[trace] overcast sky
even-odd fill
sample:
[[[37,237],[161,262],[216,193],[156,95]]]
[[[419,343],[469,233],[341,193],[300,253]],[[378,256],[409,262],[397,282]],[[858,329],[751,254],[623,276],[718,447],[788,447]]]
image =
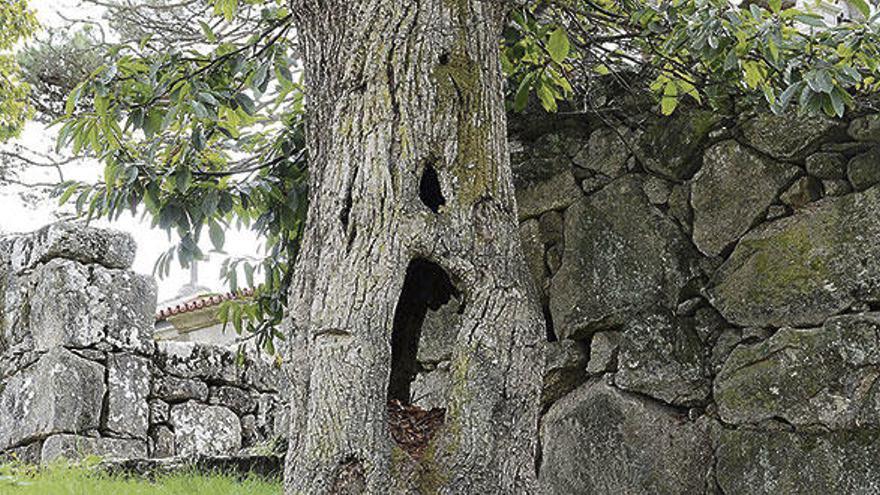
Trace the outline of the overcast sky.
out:
[[[20,187],[10,186],[5,188],[0,187],[0,233],[23,232],[31,231],[54,221],[58,212],[57,200],[47,198],[40,201],[35,206],[22,198],[21,193],[26,191]],[[94,225],[113,228],[131,233],[139,246],[134,265],[135,271],[150,274],[157,257],[174,243],[176,239],[169,240],[164,231],[150,228],[150,219],[123,215],[118,222],[96,221]],[[98,10],[82,8],[77,0],[31,0],[30,4],[36,11],[42,25],[48,29],[60,22],[59,11],[67,17],[80,18],[98,18],[101,14]],[[48,153],[54,147],[56,131],[35,123],[28,123],[19,141],[29,148]],[[226,234],[226,250],[237,257],[256,254],[258,241],[251,233],[234,231]],[[219,279],[219,267],[225,255],[216,253],[199,265],[199,284],[221,292],[225,288]],[[159,300],[163,301],[173,297],[182,285],[189,281],[189,270],[181,269],[176,262],[169,277],[159,281]],[[99,164],[92,162],[65,168],[65,179],[74,179],[92,182],[98,180],[103,169]],[[18,177],[28,182],[57,181],[57,174],[49,170],[30,170]],[[206,238],[202,244],[203,251],[208,252],[210,244]]]

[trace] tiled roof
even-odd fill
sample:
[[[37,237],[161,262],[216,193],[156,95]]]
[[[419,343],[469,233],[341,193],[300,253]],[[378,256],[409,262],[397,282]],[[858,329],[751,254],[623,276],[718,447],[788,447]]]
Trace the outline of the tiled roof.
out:
[[[255,292],[253,288],[246,288],[237,292],[239,293],[228,292],[224,294],[219,294],[197,297],[163,309],[159,310],[156,315],[156,321],[163,321],[170,317],[185,313],[196,311],[201,309],[219,305],[224,301],[253,296]]]

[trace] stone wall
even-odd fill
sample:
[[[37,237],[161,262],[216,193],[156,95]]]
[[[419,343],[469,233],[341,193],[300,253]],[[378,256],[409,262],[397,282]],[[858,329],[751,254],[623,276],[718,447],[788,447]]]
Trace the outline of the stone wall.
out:
[[[565,115],[512,122],[513,159],[523,247],[548,324],[548,354],[543,401],[540,478],[546,493],[716,494],[759,493],[880,493],[880,184],[880,115],[862,114],[843,120],[773,116],[726,118],[692,110],[664,120],[635,111],[611,121]],[[128,457],[236,453],[268,444],[285,430],[280,400],[285,386],[276,368],[252,355],[239,364],[234,351],[201,344],[152,341],[155,282],[130,271],[135,246],[126,235],[63,224],[0,242],[0,449],[32,460],[87,453]],[[457,324],[457,294],[430,308],[421,323],[410,401],[428,408],[445,406],[450,342]]]
[[[93,454],[111,457],[136,458],[199,454],[233,454],[270,443],[281,429],[275,421],[282,421],[277,393],[281,385],[278,370],[258,357],[246,356],[239,360],[235,351],[215,346],[170,342],[154,343],[153,334],[156,305],[155,280],[130,271],[136,245],[128,235],[70,224],[55,224],[33,234],[0,239],[0,451],[31,461]]]
[[[730,119],[693,110],[665,120],[638,112],[604,122],[581,117],[526,118],[511,125],[523,246],[551,328],[542,423],[540,479],[547,493],[697,494],[702,493],[880,493],[880,311],[880,215],[880,121],[880,115],[863,114],[844,120],[765,115]]]

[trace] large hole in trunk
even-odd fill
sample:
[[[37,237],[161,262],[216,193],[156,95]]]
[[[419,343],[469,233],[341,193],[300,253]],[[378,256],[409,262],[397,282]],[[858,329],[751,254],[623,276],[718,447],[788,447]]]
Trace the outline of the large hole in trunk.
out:
[[[419,370],[417,358],[423,323],[429,309],[435,311],[449,302],[458,293],[447,273],[438,264],[422,259],[414,259],[408,266],[403,286],[394,317],[392,336],[392,353],[391,372],[388,390],[388,399],[407,404],[411,402],[410,387],[412,382]]]
[[[455,312],[462,309],[458,301],[460,296],[447,273],[438,264],[416,258],[408,267],[393,321],[391,370],[388,388],[388,414],[389,432],[397,444],[413,458],[420,458],[424,453],[433,435],[444,422],[446,393],[440,394],[444,403],[423,404],[418,397],[413,397],[413,383],[417,376],[424,378],[426,373],[435,373],[439,362],[448,362],[458,326],[456,318],[461,316]],[[420,342],[431,341],[420,355]],[[451,312],[454,317],[447,319],[438,318],[438,314],[450,316]]]

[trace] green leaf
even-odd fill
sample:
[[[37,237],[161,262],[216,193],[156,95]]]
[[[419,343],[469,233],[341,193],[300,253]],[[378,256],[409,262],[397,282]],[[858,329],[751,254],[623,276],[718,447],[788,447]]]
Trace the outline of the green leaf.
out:
[[[235,100],[242,108],[247,114],[252,116],[256,111],[255,105],[252,99],[247,95],[243,93],[239,93],[235,96]]]
[[[193,128],[191,140],[193,146],[196,150],[200,151],[204,149],[204,139],[200,128]]]
[[[199,24],[203,33],[208,41],[213,43],[217,41],[217,37],[211,28],[207,23],[203,21],[199,21]]]
[[[68,96],[65,103],[65,114],[70,117],[74,111],[79,97],[86,82],[82,82],[77,85],[71,92]]]
[[[78,188],[80,186],[76,183],[69,185],[60,197],[58,204],[61,205],[65,204],[73,194]]]
[[[768,104],[772,106],[776,103],[776,95],[773,87],[769,84],[765,84],[762,88],[765,98]]]
[[[269,79],[268,75],[269,69],[269,60],[259,66],[253,76],[251,83],[251,87],[255,93],[262,93],[266,89]]]
[[[219,106],[219,103],[213,95],[207,92],[202,92],[198,94],[198,99],[203,102],[210,105],[215,106]]]
[[[161,111],[152,108],[147,114],[143,122],[143,130],[147,139],[152,139],[153,136],[161,130],[164,117]]]
[[[254,287],[254,266],[249,263],[245,263],[244,266],[245,278],[247,283],[249,287]]]
[[[830,93],[830,101],[835,115],[840,118],[844,117],[845,109],[845,101],[841,95],[842,91],[838,88],[834,88],[836,89]]]
[[[863,0],[845,0],[848,4],[855,8],[866,18],[870,17],[870,8],[867,2]]]
[[[739,67],[739,59],[735,51],[737,50],[731,49],[728,53],[725,59],[724,66],[724,70],[726,71],[735,69]]]
[[[188,166],[184,165],[177,170],[175,177],[175,183],[176,187],[181,193],[185,193],[189,188],[191,184],[192,179],[192,175],[190,170]]]
[[[661,113],[664,115],[671,115],[675,110],[679,102],[677,84],[673,81],[669,81],[664,88],[664,93],[661,99]]]
[[[129,185],[133,184],[136,180],[138,176],[139,172],[137,166],[132,165],[127,168],[125,173],[126,177],[126,184]]]
[[[788,107],[793,98],[803,86],[803,82],[797,82],[799,83],[794,83],[787,87],[782,93],[779,98],[779,103],[781,107],[781,111]]]
[[[559,27],[551,33],[548,42],[547,49],[553,61],[562,64],[568,56],[570,49],[570,44],[565,28]]]
[[[814,14],[804,14],[800,15],[795,15],[794,19],[803,23],[810,26],[823,28],[827,28],[827,25],[821,17]]]
[[[536,89],[536,91],[538,96],[544,109],[549,112],[556,112],[558,108],[556,102],[556,98],[549,86],[542,81]]]
[[[531,87],[531,83],[533,74],[528,74],[521,81],[514,98],[514,103],[513,107],[515,111],[520,112],[524,110],[528,102]]]
[[[806,81],[812,90],[817,93],[830,93],[834,87],[833,80],[828,70],[816,70],[808,72],[805,76]]]
[[[191,107],[194,115],[199,118],[208,118],[210,115],[205,105],[198,101],[191,101]]]
[[[225,241],[225,234],[222,228],[218,222],[212,221],[209,226],[209,234],[212,244],[216,251],[222,251]]]
[[[215,15],[223,15],[224,19],[228,22],[232,21],[234,17],[238,7],[238,0],[213,0],[214,6],[214,11]]]
[[[117,162],[115,161],[108,161],[105,166],[104,171],[104,180],[108,187],[111,187],[116,181],[118,171]]]

